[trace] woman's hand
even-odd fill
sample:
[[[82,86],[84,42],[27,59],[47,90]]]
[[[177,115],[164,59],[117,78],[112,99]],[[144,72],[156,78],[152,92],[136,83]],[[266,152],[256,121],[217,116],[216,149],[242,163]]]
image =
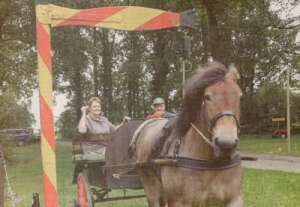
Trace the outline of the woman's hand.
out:
[[[86,114],[88,107],[86,106],[82,106],[81,109],[82,114]]]
[[[81,118],[78,125],[78,129],[79,133],[83,133],[81,134],[87,133],[87,128],[85,118],[86,120],[86,116],[87,108],[89,107],[85,106],[83,106],[81,107],[81,111],[82,113]]]
[[[126,123],[131,120],[131,118],[127,116],[124,116],[122,122],[123,124]]]

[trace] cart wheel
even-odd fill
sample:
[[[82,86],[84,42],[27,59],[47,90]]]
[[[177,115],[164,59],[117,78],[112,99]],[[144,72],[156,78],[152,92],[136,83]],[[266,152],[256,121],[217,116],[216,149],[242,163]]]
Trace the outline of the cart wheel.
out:
[[[77,177],[77,203],[78,207],[94,207],[93,199],[92,197],[92,193],[90,190],[88,181],[86,175],[82,173],[79,173]]]

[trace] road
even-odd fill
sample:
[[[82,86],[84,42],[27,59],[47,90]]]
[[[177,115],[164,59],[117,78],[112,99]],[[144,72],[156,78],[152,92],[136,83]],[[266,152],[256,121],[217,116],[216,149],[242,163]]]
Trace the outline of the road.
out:
[[[242,153],[242,155],[250,157],[255,157],[259,158],[255,161],[242,161],[242,166],[244,167],[258,169],[269,170],[282,171],[287,172],[300,173],[300,157],[288,156],[271,155],[267,154],[259,154]],[[71,145],[71,142],[63,141],[58,141],[57,144],[66,145]]]
[[[300,173],[300,157],[286,156],[273,155],[263,154],[259,155],[253,154],[242,154],[246,156],[256,157],[259,159],[256,161],[243,161],[242,164],[244,167],[257,169],[272,170],[290,172],[296,173]]]

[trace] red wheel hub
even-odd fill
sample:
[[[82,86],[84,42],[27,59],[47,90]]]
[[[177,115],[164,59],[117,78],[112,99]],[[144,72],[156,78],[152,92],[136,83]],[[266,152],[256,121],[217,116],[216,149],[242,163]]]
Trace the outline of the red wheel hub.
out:
[[[83,175],[79,175],[77,178],[77,196],[79,207],[89,207],[88,194],[88,192],[86,180],[84,176]]]

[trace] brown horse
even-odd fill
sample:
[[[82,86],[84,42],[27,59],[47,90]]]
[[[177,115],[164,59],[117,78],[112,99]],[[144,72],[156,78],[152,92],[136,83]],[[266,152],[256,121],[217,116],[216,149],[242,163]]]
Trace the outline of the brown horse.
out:
[[[214,61],[207,66],[198,70],[186,83],[184,87],[185,94],[183,107],[175,122],[174,128],[170,136],[164,146],[164,157],[173,158],[182,163],[174,166],[167,165],[147,167],[140,168],[139,171],[147,199],[150,207],[184,207],[188,206],[197,207],[240,207],[244,206],[241,190],[241,186],[242,170],[239,157],[238,149],[239,137],[238,139],[240,111],[240,103],[241,91],[237,83],[238,75],[237,71],[233,65],[227,68],[223,65]],[[141,130],[136,146],[135,156],[138,162],[145,162],[149,160],[151,151],[153,146],[158,140],[161,135],[163,127],[167,120],[160,119],[155,122],[152,122]]]

